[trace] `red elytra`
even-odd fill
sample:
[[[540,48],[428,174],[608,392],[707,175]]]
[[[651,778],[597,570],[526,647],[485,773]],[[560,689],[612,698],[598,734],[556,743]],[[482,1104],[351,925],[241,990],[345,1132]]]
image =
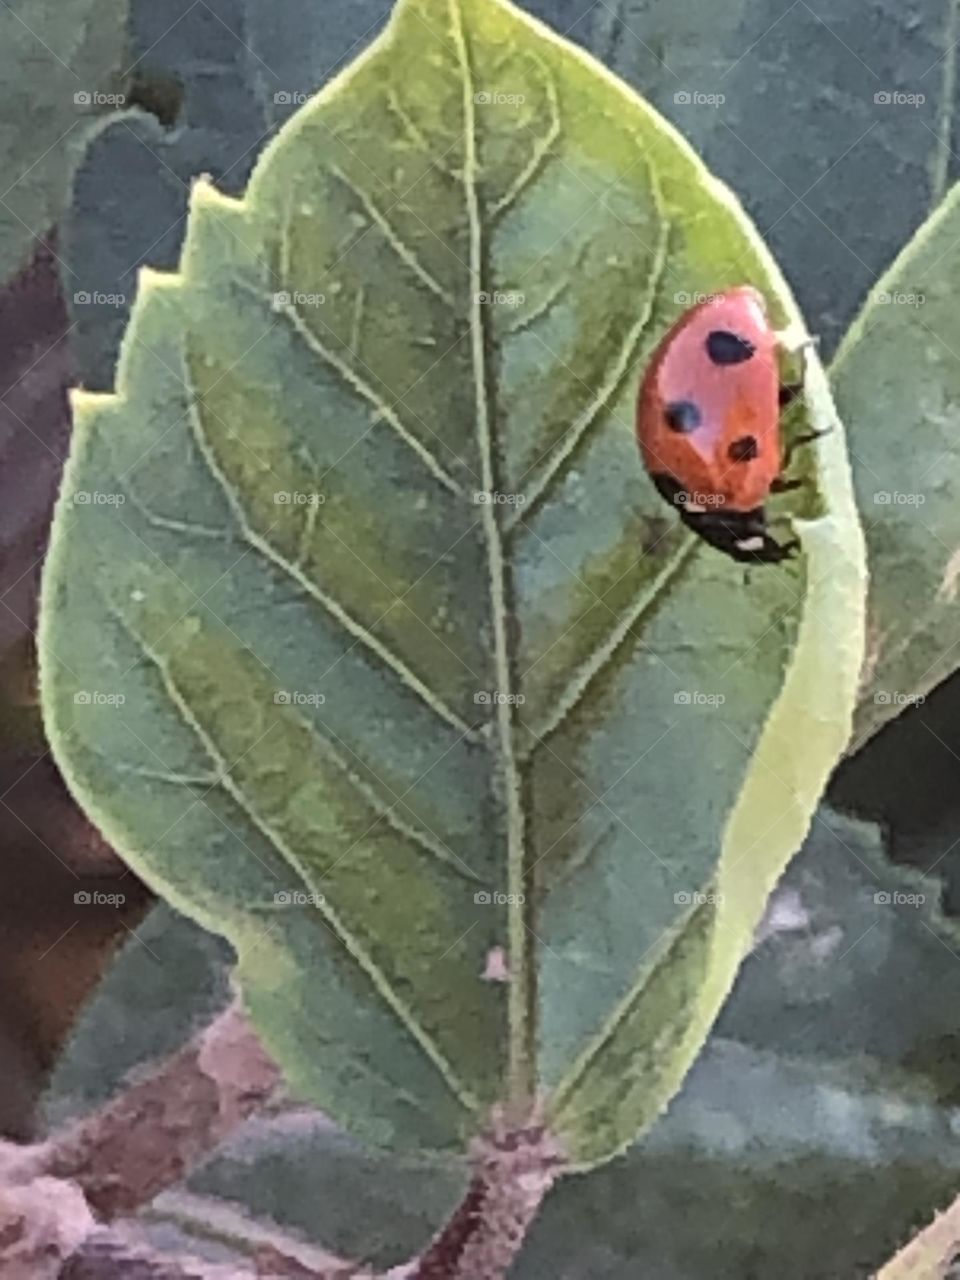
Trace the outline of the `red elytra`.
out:
[[[735,559],[747,562],[777,562],[795,555],[797,540],[781,544],[768,533],[765,503],[769,493],[795,487],[798,482],[781,479],[785,463],[780,424],[781,405],[798,389],[781,387],[778,354],[783,342],[768,320],[764,297],[752,286],[742,286],[714,295],[686,310],[656,348],[641,385],[637,413],[637,435],[644,464],[660,493],[700,537]]]

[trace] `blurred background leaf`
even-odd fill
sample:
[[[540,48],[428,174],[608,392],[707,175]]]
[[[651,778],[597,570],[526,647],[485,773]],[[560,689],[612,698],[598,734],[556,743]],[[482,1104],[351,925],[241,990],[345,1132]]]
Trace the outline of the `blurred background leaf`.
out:
[[[956,430],[960,415],[960,325],[957,321],[957,282],[960,278],[960,187],[956,185],[873,289],[831,366],[835,395],[850,432],[856,460],[855,481],[871,558],[868,651],[853,749],[915,699],[922,699],[960,664],[960,609],[957,605],[960,573],[960,444]]]
[[[45,0],[13,0],[0,6],[0,239],[0,286],[26,266],[69,202],[74,164],[105,114],[116,111],[122,87],[126,37],[127,0],[67,0],[57,5]]]
[[[91,143],[76,182],[73,205],[62,228],[63,254],[69,266],[72,290],[100,296],[122,295],[116,305],[73,307],[73,342],[82,385],[90,389],[111,389],[117,349],[135,296],[139,266],[173,268],[179,259],[191,183],[205,174],[225,193],[242,194],[259,154],[281,124],[376,35],[392,7],[390,0],[352,0],[344,4],[305,0],[132,0],[129,38],[131,63],[145,85],[176,86],[176,115],[165,123],[147,114],[116,120]]]
[[[40,570],[69,434],[67,388],[74,376],[54,236],[0,292],[0,844],[4,891],[0,904],[0,964],[9,977],[0,990],[0,1069],[6,1084],[0,1096],[0,1133],[23,1138],[30,1134],[35,1096],[80,1003],[86,998],[110,956],[113,941],[142,914],[149,896],[133,874],[129,874],[70,797],[46,746],[37,701],[34,635]],[[103,879],[124,878],[122,908],[77,910],[72,896],[80,889],[103,888]]]

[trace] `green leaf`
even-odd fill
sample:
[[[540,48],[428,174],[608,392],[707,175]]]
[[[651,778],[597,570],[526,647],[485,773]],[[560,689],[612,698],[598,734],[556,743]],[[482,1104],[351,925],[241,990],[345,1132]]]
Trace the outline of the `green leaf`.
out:
[[[158,1060],[179,1050],[192,1034],[208,1024],[229,1002],[229,947],[162,903],[154,907],[119,951],[89,1003],[84,1008],[48,1083],[45,1100],[45,1115],[49,1129],[100,1105],[116,1094],[136,1071],[142,1073]]]
[[[960,186],[955,188],[875,285],[839,349],[831,371],[837,403],[848,425],[856,491],[867,541],[870,570],[867,659],[856,721],[856,742],[861,742],[890,718],[927,693],[960,666],[960,648],[954,640],[960,615],[960,450],[955,429],[960,402],[960,336],[954,283],[960,273]]]
[[[116,108],[120,74],[123,65],[126,0],[78,0],[53,5],[47,0],[17,0],[0,8],[0,171],[4,175],[0,212],[0,284],[14,275],[30,258],[34,244],[56,224],[69,197],[73,168],[100,116]]]
[[[810,360],[811,423],[834,428],[808,460],[810,486],[792,508],[806,555],[792,565],[753,574],[694,543],[665,510],[639,466],[631,423],[637,378],[651,346],[694,294],[749,280],[766,290],[778,322],[799,322],[785,285],[736,203],[657,115],[587,57],[499,0],[405,0],[370,51],[304,109],[267,149],[242,202],[197,183],[180,275],[144,273],[113,396],[77,396],[77,431],[43,591],[43,693],[53,744],[73,787],[111,840],[173,904],[234,942],[248,1006],[297,1088],[375,1142],[457,1146],[505,1099],[522,1112],[553,1089],[552,1118],[576,1162],[600,1161],[626,1145],[674,1093],[725,997],[770,889],[802,838],[829,770],[845,743],[861,654],[862,551],[842,443],[822,369]]]

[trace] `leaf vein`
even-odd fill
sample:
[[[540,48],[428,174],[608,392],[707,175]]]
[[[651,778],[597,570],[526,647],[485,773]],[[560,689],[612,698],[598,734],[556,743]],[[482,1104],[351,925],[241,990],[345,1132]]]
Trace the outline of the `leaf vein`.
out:
[[[665,218],[661,218],[650,286],[642,313],[628,331],[606,378],[592,400],[568,432],[528,491],[525,499],[507,519],[507,530],[513,529],[521,519],[527,520],[551,490],[555,481],[587,434],[610,406],[610,402],[623,378],[635,360],[652,317],[660,283],[666,264],[670,224]]]
[[[435,1066],[457,1100],[469,1111],[478,1111],[478,1104],[440,1048],[391,985],[388,977],[324,897],[315,907],[329,926],[332,933],[371,982],[393,1014]],[[184,720],[192,729],[219,774],[221,785],[245,813],[286,864],[299,875],[305,886],[314,887],[311,874],[294,851],[259,811],[255,803],[233,779],[229,765],[181,692],[162,656],[152,650],[143,637],[132,631],[133,635],[157,669],[169,696]]]
[[[550,119],[546,131],[536,140],[529,160],[506,193],[492,207],[489,215],[492,220],[498,219],[512,207],[523,193],[533,182],[542,170],[551,150],[561,131],[559,103],[555,84],[552,76],[546,70],[544,78],[550,113]]]
[[[392,225],[387,217],[377,206],[370,197],[337,166],[332,165],[330,170],[339,181],[344,184],[359,202],[367,215],[378,228],[396,255],[408,269],[412,271],[430,291],[452,309],[457,304],[454,297],[421,262],[415,251],[406,244]]]
[[[198,445],[208,468],[226,498],[244,538],[253,549],[298,585],[307,596],[321,606],[353,639],[387,666],[401,682],[441,719],[472,741],[479,741],[478,734],[396,655],[335,599],[312,580],[295,564],[282,555],[266,538],[255,531],[249,522],[239,494],[218,463],[206,434],[201,411],[202,399],[193,386],[189,385],[190,412],[189,417]]]
[[[690,536],[663,568],[647,591],[637,597],[625,614],[616,620],[609,633],[592,654],[574,673],[564,689],[554,702],[552,712],[536,727],[523,724],[533,738],[533,744],[524,755],[525,760],[534,754],[566,721],[612,661],[639,621],[656,606],[663,594],[682,570],[698,545],[697,538]]]
[[[513,698],[499,698],[495,718],[499,747],[499,762],[506,811],[508,888],[513,900],[508,907],[508,931],[511,979],[508,996],[509,1050],[508,1085],[511,1102],[523,1110],[531,1105],[536,1092],[536,965],[533,950],[535,938],[527,923],[525,904],[527,897],[526,823],[515,739],[515,703]],[[464,126],[463,190],[468,221],[471,316],[470,328],[478,451],[481,462],[482,488],[489,493],[497,490],[494,408],[488,384],[487,309],[481,303],[484,281],[484,244],[478,181],[477,128],[473,70],[464,27],[461,0],[447,0],[462,83]],[[487,555],[488,584],[494,645],[494,666],[500,692],[512,690],[514,682],[507,628],[508,574],[498,504],[486,503],[481,508]]]
[[[311,352],[335,370],[351,389],[374,408],[381,419],[391,427],[405,444],[414,451],[430,472],[448,491],[459,497],[465,497],[463,489],[425,445],[412,434],[395,411],[379,394],[367,380],[323,342],[304,320],[293,304],[283,303],[278,306],[279,313],[289,321],[294,330]]]

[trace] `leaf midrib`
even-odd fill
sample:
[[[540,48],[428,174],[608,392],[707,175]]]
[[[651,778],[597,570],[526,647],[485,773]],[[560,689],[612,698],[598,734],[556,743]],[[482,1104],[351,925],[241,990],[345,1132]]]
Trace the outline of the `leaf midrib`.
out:
[[[487,557],[497,690],[496,717],[499,752],[498,766],[506,807],[509,962],[507,1091],[509,1101],[519,1114],[528,1110],[535,1096],[537,1083],[535,1017],[537,1002],[534,936],[527,923],[526,891],[527,887],[526,825],[515,733],[515,704],[505,696],[514,692],[513,658],[507,632],[509,582],[498,503],[482,503],[482,521]],[[469,296],[471,300],[470,331],[478,449],[483,490],[489,494],[498,490],[495,442],[496,405],[487,362],[492,339],[486,327],[489,322],[479,298],[484,290],[484,242],[478,186],[477,128],[473,70],[464,27],[461,0],[448,0],[448,10],[462,79],[464,132],[462,177],[469,232]]]

